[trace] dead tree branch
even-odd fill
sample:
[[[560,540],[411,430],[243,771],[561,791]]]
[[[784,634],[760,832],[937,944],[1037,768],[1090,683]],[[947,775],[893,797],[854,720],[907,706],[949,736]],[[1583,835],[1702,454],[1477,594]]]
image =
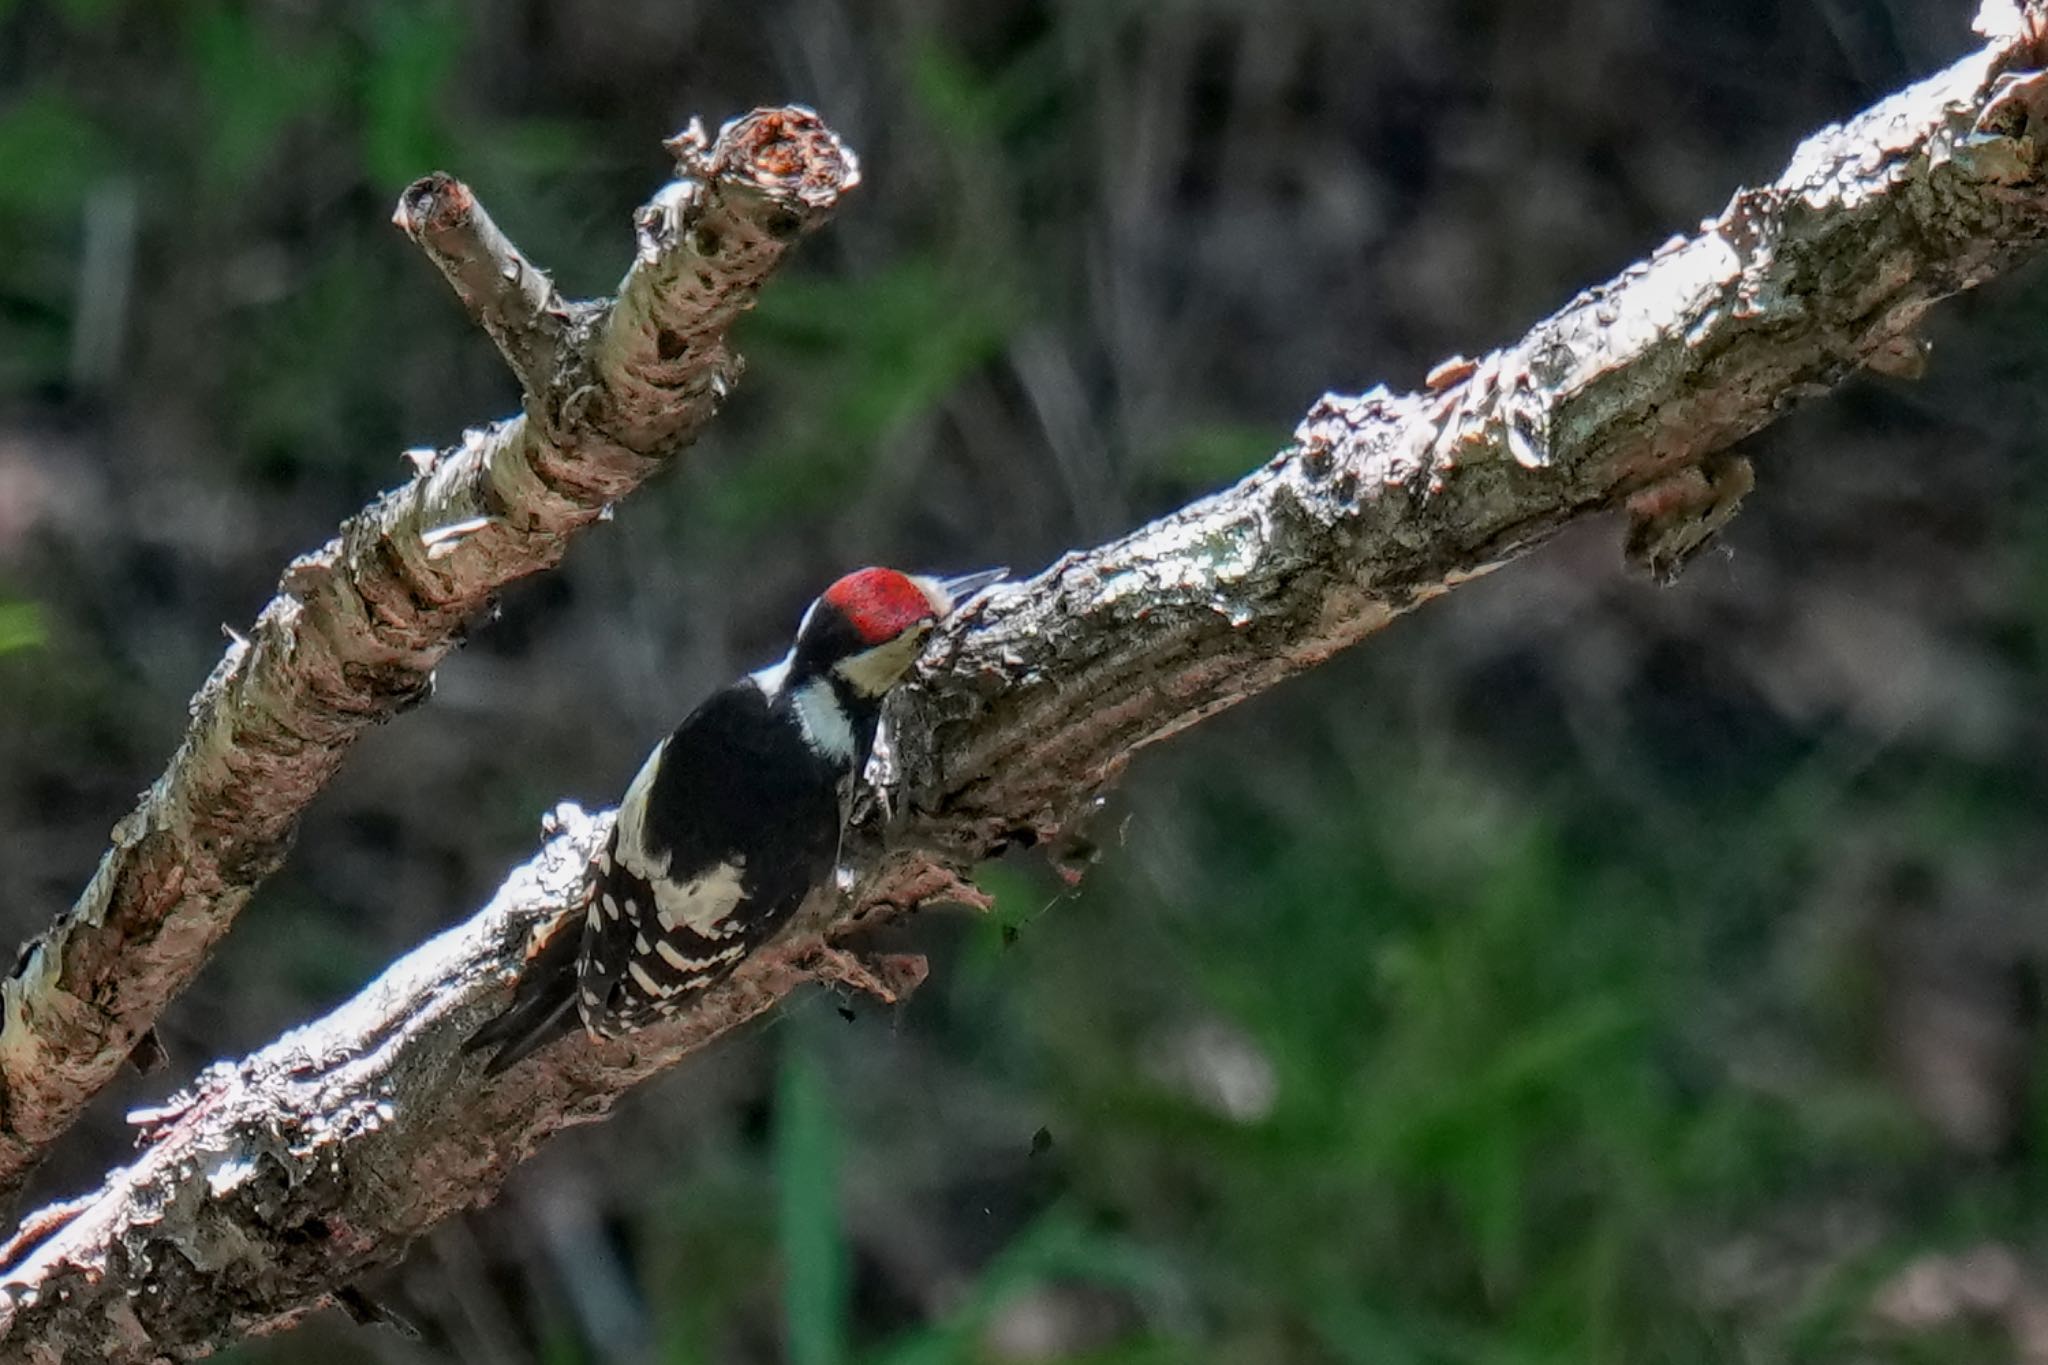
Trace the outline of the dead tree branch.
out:
[[[2048,87],[2035,27],[2014,15],[1984,51],[1805,143],[1776,184],[1738,193],[1724,213],[1482,360],[1443,366],[1426,393],[1323,398],[1275,459],[1233,487],[992,597],[938,641],[892,710],[892,746],[879,765],[893,817],[868,819],[859,888],[846,906],[824,905],[680,1021],[605,1045],[569,1038],[488,1086],[458,1044],[502,999],[530,924],[573,904],[604,822],[563,807],[550,840],[478,916],[408,955],[350,1004],[239,1063],[212,1068],[176,1106],[143,1118],[145,1151],[88,1199],[59,1208],[0,1255],[0,1339],[19,1359],[136,1361],[191,1353],[289,1323],[448,1213],[488,1197],[508,1170],[554,1129],[594,1120],[639,1079],[767,1007],[798,982],[827,975],[897,992],[918,978],[913,963],[864,964],[829,945],[852,924],[963,893],[965,870],[1004,843],[1060,830],[1137,751],[1358,641],[1399,613],[1502,563],[1571,520],[1619,508],[1634,520],[1630,543],[1647,566],[1669,569],[1725,519],[1749,472],[1722,451],[1796,402],[1905,347],[1928,306],[2032,256],[2048,233]]]
[[[762,110],[727,125],[713,143],[696,127],[670,143],[679,173],[637,216],[637,254],[613,301],[569,306],[494,227],[463,185],[440,175],[407,189],[397,215],[504,351],[526,390],[525,412],[415,461],[415,477],[350,518],[330,544],[293,562],[245,640],[238,637],[191,702],[191,726],[168,767],[115,828],[111,847],[77,904],[25,949],[0,991],[0,1198],[15,1191],[41,1151],[113,1076],[287,849],[300,815],[365,730],[427,697],[435,668],[470,620],[508,583],[556,564],[574,536],[698,435],[739,373],[725,333],[800,236],[823,221],[859,176],[852,156],[808,109]]]

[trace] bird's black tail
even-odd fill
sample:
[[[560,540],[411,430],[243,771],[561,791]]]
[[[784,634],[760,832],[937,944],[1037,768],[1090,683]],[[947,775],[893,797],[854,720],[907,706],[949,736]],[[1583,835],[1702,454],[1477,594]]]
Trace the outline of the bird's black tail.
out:
[[[497,1047],[485,1069],[485,1077],[497,1076],[544,1045],[575,1030],[581,1022],[575,1003],[578,986],[578,952],[581,936],[582,914],[565,916],[527,960],[510,1006],[464,1042],[462,1051],[471,1053]]]

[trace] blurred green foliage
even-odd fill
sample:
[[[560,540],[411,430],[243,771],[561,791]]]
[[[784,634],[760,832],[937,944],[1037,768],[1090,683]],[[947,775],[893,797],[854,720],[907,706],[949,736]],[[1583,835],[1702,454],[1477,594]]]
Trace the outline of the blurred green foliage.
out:
[[[0,654],[40,646],[44,641],[45,635],[40,613],[33,604],[0,602]]]
[[[112,141],[73,100],[54,89],[35,89],[12,101],[0,115],[0,156],[11,172],[0,180],[0,210],[9,218],[47,220],[77,211],[91,179],[116,164]]]
[[[829,1101],[816,1066],[796,1045],[784,1049],[777,1099],[775,1161],[789,1361],[794,1365],[841,1365],[846,1359],[849,1256],[839,1221],[837,1140]]]
[[[736,538],[761,535],[780,518],[815,515],[842,504],[860,488],[889,442],[955,392],[962,381],[1000,353],[1022,310],[1016,296],[1001,282],[962,266],[947,267],[932,259],[913,258],[858,281],[793,277],[765,294],[749,329],[761,365],[784,365],[812,378],[806,406],[783,416],[775,443],[732,470],[709,489],[705,504],[709,519]]]
[[[327,37],[285,38],[254,11],[231,5],[201,3],[185,11],[185,48],[190,74],[201,101],[196,127],[205,134],[198,147],[199,195],[201,203],[233,192],[267,170],[284,136],[294,123],[322,112],[339,91],[344,64],[339,42]]]

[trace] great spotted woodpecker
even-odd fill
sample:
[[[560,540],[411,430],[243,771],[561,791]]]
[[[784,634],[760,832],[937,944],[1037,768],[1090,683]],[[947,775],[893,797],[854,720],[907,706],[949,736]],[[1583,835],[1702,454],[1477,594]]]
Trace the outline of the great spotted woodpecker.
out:
[[[805,612],[788,655],[710,696],[652,751],[624,796],[606,847],[596,860],[594,892],[580,919],[573,914],[544,927],[529,955],[510,1006],[468,1040],[466,1051],[496,1047],[485,1074],[495,1075],[581,1022],[594,1036],[614,1036],[674,1014],[777,933],[811,892],[833,876],[853,783],[869,761],[885,694],[905,674],[938,621],[1006,572],[1000,569],[944,580],[869,567],[840,577]]]

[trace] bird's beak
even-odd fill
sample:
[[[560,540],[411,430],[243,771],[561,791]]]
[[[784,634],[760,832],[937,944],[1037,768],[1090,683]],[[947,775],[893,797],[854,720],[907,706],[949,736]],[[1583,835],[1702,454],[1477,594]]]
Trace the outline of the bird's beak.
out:
[[[938,585],[950,604],[948,611],[957,609],[981,590],[1006,578],[1008,571],[1007,566],[983,570],[952,578],[939,580]]]

